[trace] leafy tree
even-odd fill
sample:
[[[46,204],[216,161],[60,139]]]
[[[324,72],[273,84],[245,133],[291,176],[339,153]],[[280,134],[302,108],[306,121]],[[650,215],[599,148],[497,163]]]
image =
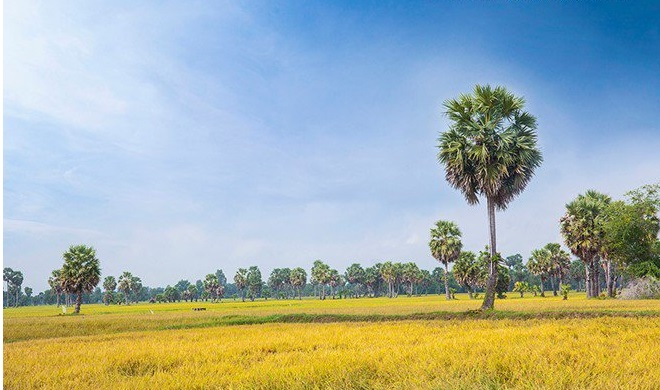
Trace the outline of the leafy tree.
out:
[[[62,280],[64,290],[72,294],[76,294],[76,303],[74,313],[79,313],[82,302],[82,294],[91,292],[99,283],[101,271],[99,261],[96,256],[96,252],[94,248],[83,245],[76,245],[70,247],[68,251],[63,254],[64,262],[60,275]]]
[[[561,293],[563,297],[563,300],[567,300],[570,290],[570,284],[562,284],[561,289]]]
[[[196,285],[190,284],[192,285],[189,285],[187,290],[188,292],[188,296],[192,302],[193,298],[196,302],[198,297],[199,292],[197,289]]]
[[[560,228],[566,244],[573,254],[585,263],[587,290],[587,297],[598,297],[600,293],[599,273],[600,257],[605,250],[604,241],[603,219],[601,217],[610,201],[608,196],[589,189],[584,195],[580,195],[566,206],[567,212],[560,220]]]
[[[365,269],[365,275],[364,282],[369,294],[372,296],[378,296],[381,284],[382,278],[381,270],[382,266],[382,263],[378,263],[373,266]]]
[[[333,299],[335,299],[338,287],[343,286],[345,282],[339,273],[337,269],[331,269],[330,271],[328,283],[330,287],[330,291]]]
[[[536,118],[523,110],[525,100],[521,97],[516,97],[503,87],[494,87],[476,85],[472,94],[462,94],[456,99],[444,101],[445,113],[451,122],[448,130],[440,135],[438,159],[445,166],[446,178],[451,186],[461,191],[469,204],[478,204],[480,195],[485,198],[488,212],[490,239],[490,260],[495,261],[497,252],[496,237],[495,209],[504,210],[513,199],[524,190],[531,179],[535,169],[542,163],[542,155],[537,147]],[[491,262],[482,310],[493,309],[498,269],[495,263]]]
[[[524,297],[524,293],[530,291],[530,287],[528,283],[526,282],[517,281],[516,283],[515,281],[514,287],[512,291],[520,293],[520,297],[522,298]]]
[[[133,295],[135,304],[139,302],[140,294],[141,291],[143,287],[142,283],[141,278],[137,277],[138,276],[133,276],[133,277],[130,284],[131,286],[131,291]]]
[[[298,267],[291,270],[290,277],[290,284],[297,290],[299,299],[302,299],[302,290],[306,284],[307,278],[307,273],[302,267]]]
[[[540,291],[541,291],[540,295],[545,298],[544,288],[544,284],[550,275],[552,269],[552,265],[551,254],[546,248],[539,249],[533,250],[530,259],[528,260],[527,267],[532,274],[540,276],[541,280]]]
[[[453,222],[440,220],[436,222],[435,227],[431,229],[431,238],[429,244],[432,256],[445,266],[445,274],[444,278],[446,297],[447,301],[451,299],[451,295],[449,290],[448,273],[449,275],[448,267],[449,263],[453,262],[458,258],[462,248],[461,233],[457,225]]]
[[[511,281],[510,289],[511,287],[512,289],[516,282],[521,282],[525,280],[526,274],[526,269],[523,262],[523,257],[519,254],[514,254],[516,255],[509,256],[505,259],[505,263],[508,268],[509,273]]]
[[[477,287],[482,287],[484,284],[487,276],[484,272],[483,267],[479,266],[475,253],[470,251],[462,251],[455,263],[452,270],[454,277],[458,283],[465,286],[470,298],[473,299],[473,294]]]
[[[56,295],[56,305],[59,306],[60,304],[60,298],[63,292],[62,282],[61,277],[61,269],[57,269],[52,271],[51,275],[48,280],[48,283],[52,290]]]
[[[288,268],[275,268],[271,273],[267,283],[275,294],[276,298],[283,298],[285,289],[290,285],[290,278],[291,270]]]
[[[330,282],[331,276],[331,271],[329,266],[320,260],[316,260],[313,265],[311,272],[311,276],[313,281],[319,285],[320,289],[319,299],[324,301],[326,293],[325,288]]]
[[[585,277],[585,263],[580,260],[575,260],[570,263],[569,272],[570,277],[576,284],[576,291],[580,291],[581,287],[581,283]]]
[[[124,298],[127,305],[129,304],[130,294],[133,289],[132,282],[133,284],[134,277],[131,272],[124,271],[119,277],[118,282],[117,289],[123,293]]]
[[[32,299],[33,289],[29,287],[25,287],[24,289],[26,301],[26,305],[32,305]]]
[[[557,296],[557,289],[553,279],[556,278],[560,289],[563,282],[564,276],[568,273],[570,266],[570,255],[561,249],[561,245],[557,243],[547,243],[544,248],[550,253],[550,259],[551,267],[549,275],[554,296]]]
[[[251,266],[248,270],[246,278],[247,282],[248,292],[249,290],[249,296],[252,301],[260,295],[263,283],[262,278],[261,272],[257,266]]]
[[[213,302],[216,300],[217,296],[217,290],[219,285],[218,282],[217,276],[214,274],[207,274],[204,280],[204,289]]]
[[[413,285],[419,281],[421,277],[419,267],[413,262],[408,262],[403,265],[402,274],[402,278],[403,282],[408,284],[408,296],[413,296]]]
[[[396,280],[397,276],[397,272],[396,267],[390,260],[382,264],[381,273],[383,280],[387,283],[388,287],[388,297],[391,298],[396,296],[394,287]]]
[[[222,286],[225,286],[227,283],[227,279],[223,271],[224,270],[218,269],[215,274],[218,280],[218,284]]]
[[[348,282],[353,288],[353,294],[356,299],[360,296],[360,287],[365,284],[365,280],[366,274],[364,269],[358,263],[354,263],[348,267],[345,273],[345,277]]]
[[[7,301],[6,305],[8,308],[9,304],[8,300],[10,296],[13,297],[15,307],[18,307],[19,303],[19,299],[21,292],[21,287],[24,279],[22,272],[13,270],[7,267],[3,271],[3,279],[7,286]]]
[[[236,287],[240,293],[243,303],[245,300],[245,290],[248,284],[247,277],[248,270],[244,268],[239,268],[236,273],[234,277],[234,280]]]
[[[502,299],[506,298],[506,293],[508,290],[510,280],[510,276],[506,267],[502,265],[498,264],[499,269],[498,273],[498,277],[496,285],[496,290],[497,298]],[[499,256],[499,254],[496,255]]]
[[[627,193],[629,202],[619,201],[610,203],[603,214],[603,226],[605,246],[609,257],[618,264],[628,267],[625,272],[634,277],[643,277],[649,275],[660,279],[660,253],[655,249],[658,244],[658,233],[660,229],[660,220],[657,215],[660,207],[660,184],[648,185]],[[612,289],[608,282],[608,290]]]
[[[104,279],[103,286],[105,292],[103,300],[105,305],[109,305],[112,300],[112,297],[113,293],[117,286],[117,284],[116,280],[114,276],[108,276]]]
[[[187,291],[188,287],[192,284],[187,280],[180,280],[173,286],[180,292],[178,293],[182,294]]]

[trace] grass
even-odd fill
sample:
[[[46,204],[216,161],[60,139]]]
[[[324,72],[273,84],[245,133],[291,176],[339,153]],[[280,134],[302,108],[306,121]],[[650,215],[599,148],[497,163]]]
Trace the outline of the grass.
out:
[[[83,305],[81,316],[60,316],[54,307],[8,309],[4,310],[4,388],[31,388],[421,388],[651,388],[660,382],[660,371],[654,362],[660,352],[660,301],[587,300],[575,293],[566,302],[557,297],[496,300],[497,311],[483,314],[472,311],[480,304],[461,295],[458,300],[447,302],[440,296],[316,301],[318,300],[164,304],[120,306]],[[194,313],[191,307],[205,306],[208,310]]]

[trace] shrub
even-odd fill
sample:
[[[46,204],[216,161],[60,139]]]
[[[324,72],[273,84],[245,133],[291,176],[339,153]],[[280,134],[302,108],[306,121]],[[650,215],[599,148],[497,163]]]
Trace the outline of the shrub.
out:
[[[646,276],[641,278],[635,279],[629,282],[626,288],[623,289],[620,296],[623,299],[660,299],[660,280],[651,276]]]

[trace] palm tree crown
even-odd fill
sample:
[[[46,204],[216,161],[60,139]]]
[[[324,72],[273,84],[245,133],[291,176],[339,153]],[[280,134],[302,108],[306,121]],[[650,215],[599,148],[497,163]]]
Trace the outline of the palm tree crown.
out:
[[[77,294],[77,298],[75,312],[79,312],[82,299],[82,293],[90,293],[99,284],[101,271],[99,261],[96,257],[96,252],[94,248],[83,245],[71,246],[68,251],[63,254],[64,263],[60,273],[61,282],[63,287],[67,292]]]
[[[451,99],[445,102],[446,114],[452,122],[448,131],[442,133],[439,139],[438,160],[445,165],[446,177],[451,186],[461,191],[470,205],[479,203],[479,194],[491,199],[499,210],[503,210],[512,199],[523,191],[533,176],[534,170],[542,163],[542,155],[536,144],[536,118],[523,110],[524,98],[515,96],[503,87],[478,86],[474,87],[474,95],[463,94],[457,99]]]

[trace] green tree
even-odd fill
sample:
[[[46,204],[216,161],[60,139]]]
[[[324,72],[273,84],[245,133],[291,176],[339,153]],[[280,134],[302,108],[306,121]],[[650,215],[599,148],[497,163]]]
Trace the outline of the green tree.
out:
[[[64,262],[61,272],[61,277],[64,290],[72,294],[76,294],[76,303],[74,313],[79,313],[82,302],[82,293],[90,293],[99,284],[101,271],[99,261],[96,256],[96,252],[94,248],[83,245],[76,245],[70,247],[68,251],[63,254]]]
[[[260,295],[263,283],[261,272],[257,266],[251,266],[248,270],[246,277],[248,290],[249,298],[253,301]]]
[[[330,267],[324,263],[320,260],[316,260],[313,265],[311,270],[311,274],[312,280],[318,284],[320,289],[319,298],[320,300],[324,300],[326,295],[326,286],[330,283],[331,273]]]
[[[116,280],[114,276],[108,276],[104,279],[103,286],[105,292],[103,300],[105,305],[109,305],[112,300],[112,297],[113,293],[117,286],[117,284]]]
[[[547,243],[544,248],[550,253],[550,258],[551,268],[549,273],[549,277],[551,282],[551,287],[553,291],[553,295],[557,297],[557,288],[560,288],[563,283],[564,276],[568,273],[570,266],[570,255],[561,249],[561,245],[557,243]],[[557,283],[556,285],[554,279],[556,279]]]
[[[545,248],[541,248],[532,251],[530,259],[528,260],[527,267],[531,273],[540,277],[541,279],[540,289],[542,297],[545,297],[544,288],[544,284],[550,275],[552,269],[552,265],[551,254],[549,250]]]
[[[490,238],[490,258],[489,275],[482,310],[493,309],[498,269],[494,262],[497,257],[495,210],[504,210],[513,199],[524,190],[531,179],[535,169],[542,163],[542,155],[537,146],[536,123],[535,117],[523,110],[525,101],[522,97],[516,97],[503,87],[494,87],[476,85],[472,94],[462,94],[456,99],[444,101],[445,113],[451,122],[448,130],[440,135],[438,159],[445,167],[446,178],[451,186],[461,191],[469,204],[477,204],[481,196],[485,198],[488,214]]]
[[[356,299],[360,296],[360,290],[361,286],[365,284],[365,270],[358,263],[354,263],[348,267],[345,273],[345,277],[348,282],[353,288],[353,294]]]
[[[131,272],[124,271],[119,277],[118,282],[117,289],[123,293],[126,305],[130,304],[130,294],[133,289],[132,282],[133,284],[134,277]]]
[[[584,195],[580,195],[566,206],[566,213],[560,220],[560,228],[566,245],[574,255],[584,262],[586,271],[587,297],[598,297],[600,293],[599,271],[600,265],[600,258],[604,251],[604,238],[603,221],[601,217],[610,201],[608,196],[589,189]]]
[[[367,288],[369,294],[374,297],[378,296],[380,288],[382,277],[381,270],[382,264],[378,263],[373,266],[365,269],[364,283]]]
[[[302,267],[298,267],[291,270],[290,277],[290,283],[297,292],[299,299],[302,299],[302,290],[306,284],[307,278],[307,273]]]
[[[420,270],[418,266],[413,262],[408,262],[403,265],[402,274],[402,281],[408,285],[408,296],[413,296],[413,288],[415,283],[417,283],[420,278]]]
[[[234,282],[237,289],[241,295],[241,298],[244,303],[245,300],[245,290],[248,284],[247,277],[248,270],[244,268],[239,268],[236,273],[234,277]]]
[[[584,281],[586,272],[585,269],[585,263],[580,260],[575,260],[570,263],[569,272],[570,277],[576,284],[576,291],[580,291],[582,286],[582,281]]]
[[[627,193],[628,202],[618,201],[610,203],[603,214],[603,227],[605,244],[608,257],[618,264],[627,267],[626,272],[633,277],[643,277],[649,275],[660,279],[660,254],[655,249],[658,244],[658,233],[660,229],[660,220],[657,215],[660,207],[660,184],[654,185],[648,185]],[[612,289],[611,284],[608,282],[608,290]]]
[[[218,280],[216,274],[208,274],[205,276],[204,283],[204,289],[208,294],[211,298],[212,302],[215,302],[217,298],[217,291],[218,285],[219,287]]]
[[[388,285],[388,297],[392,299],[395,295],[395,290],[394,286],[396,281],[397,273],[396,266],[390,260],[382,264],[381,271],[381,275],[383,279]]]
[[[448,267],[449,263],[453,262],[458,258],[462,248],[461,233],[458,227],[454,222],[440,220],[436,222],[435,227],[431,229],[430,234],[431,238],[429,244],[432,256],[445,266],[444,282],[445,286],[446,298],[448,300],[452,299],[449,289],[449,283],[448,278],[449,274]]]
[[[512,291],[520,293],[520,297],[522,298],[524,297],[524,293],[530,291],[530,287],[528,283],[526,282],[517,281],[516,283],[515,281],[514,287]]]
[[[452,272],[457,282],[465,287],[468,292],[470,299],[473,299],[473,294],[477,287],[483,287],[487,278],[487,273],[484,273],[484,269],[478,265],[475,253],[470,251],[462,251],[460,254],[453,267]]]
[[[199,292],[197,289],[196,285],[190,284],[192,285],[189,285],[187,290],[188,292],[188,296],[192,302],[193,298],[196,302],[198,297]]]
[[[143,287],[142,283],[141,278],[137,277],[138,276],[133,276],[131,283],[131,291],[133,295],[134,301],[136,303],[138,303],[140,298],[140,293]]]
[[[22,272],[13,270],[10,268],[4,268],[3,273],[3,279],[7,286],[7,295],[6,299],[13,298],[15,307],[18,307],[21,292],[21,288],[24,278]],[[9,301],[7,301],[6,306],[9,307]]]
[[[63,292],[62,282],[61,277],[61,269],[57,269],[52,271],[51,275],[48,280],[48,283],[50,287],[52,292],[56,295],[56,305],[59,306],[60,304],[60,298]]]

